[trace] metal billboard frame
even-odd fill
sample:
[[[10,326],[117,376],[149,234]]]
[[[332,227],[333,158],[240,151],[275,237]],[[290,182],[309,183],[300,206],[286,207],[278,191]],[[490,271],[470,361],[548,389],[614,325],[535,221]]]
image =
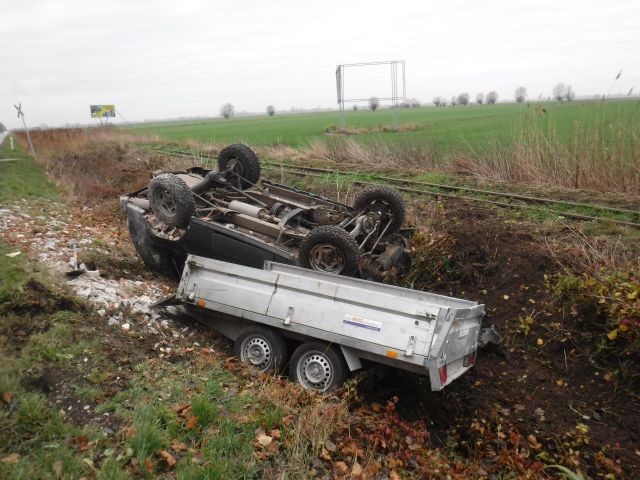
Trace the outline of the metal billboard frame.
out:
[[[345,98],[345,74],[346,68],[386,65],[389,65],[390,69],[391,96],[380,96],[374,97],[379,100],[390,100],[392,105],[392,125],[394,129],[399,129],[399,113],[400,101],[406,100],[406,87],[405,64],[405,60],[390,60],[383,61],[343,64],[337,65],[336,70],[337,102],[339,106],[340,124],[340,129],[344,129],[346,124],[345,111],[345,103],[352,103],[366,101],[370,99],[356,98]],[[399,72],[398,71],[400,66],[402,86],[402,92],[400,96],[398,89]]]

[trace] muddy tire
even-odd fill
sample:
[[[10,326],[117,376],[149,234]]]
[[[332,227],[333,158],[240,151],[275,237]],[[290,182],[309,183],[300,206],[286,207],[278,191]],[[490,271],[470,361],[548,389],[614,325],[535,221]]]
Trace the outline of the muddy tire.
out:
[[[387,217],[393,216],[393,219],[385,234],[389,234],[398,231],[405,219],[406,208],[404,200],[400,192],[391,187],[385,186],[375,185],[367,187],[357,194],[354,201],[354,209],[359,212],[363,210],[378,212]],[[388,219],[383,224],[381,228],[384,228]]]
[[[188,224],[191,217],[195,211],[195,200],[192,192],[185,182],[174,174],[165,173],[152,179],[148,188],[148,196],[151,208],[155,216],[164,223],[172,227],[185,228]]]
[[[334,225],[324,225],[313,229],[301,243],[299,248],[298,261],[300,266],[314,270],[349,276],[353,275],[357,270],[360,257],[359,245],[344,229]]]
[[[323,342],[314,342],[305,342],[298,347],[293,354],[289,366],[289,371],[291,379],[301,384],[304,388],[321,392],[326,392],[340,387],[347,377],[347,366],[341,353],[335,347]]]
[[[287,359],[287,346],[282,336],[273,330],[268,328],[257,326],[246,328],[235,341],[233,349],[233,354],[239,358],[242,362],[252,366],[263,372],[272,370],[281,371],[285,366]]]
[[[220,153],[218,159],[218,165],[220,172],[232,168],[239,176],[243,177],[246,181],[240,181],[240,188],[247,188],[254,184],[259,180],[261,172],[260,163],[258,158],[254,151],[246,145],[242,144],[234,144],[224,148]]]

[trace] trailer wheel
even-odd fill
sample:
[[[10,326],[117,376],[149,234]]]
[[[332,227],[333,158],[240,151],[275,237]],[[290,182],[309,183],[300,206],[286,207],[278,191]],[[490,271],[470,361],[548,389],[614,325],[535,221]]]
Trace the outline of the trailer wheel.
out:
[[[299,250],[298,259],[300,265],[313,270],[345,275],[353,275],[357,269],[360,255],[359,247],[356,241],[343,229],[334,225],[325,225],[314,228],[301,242]]]
[[[392,220],[386,233],[394,233],[401,227],[405,217],[405,202],[400,192],[391,187],[378,185],[373,185],[367,187],[357,194],[354,200],[354,209],[358,211],[366,210],[370,212],[375,212],[388,219],[383,224],[383,228],[389,220]]]
[[[165,173],[152,179],[148,188],[148,196],[151,208],[155,216],[160,220],[170,226],[181,228],[186,227],[195,210],[195,201],[192,192],[185,182],[174,174]]]
[[[331,345],[321,342],[306,342],[299,346],[293,354],[290,363],[290,377],[294,380],[301,384],[304,388],[321,392],[325,392],[337,388],[345,381],[347,374],[347,368],[344,360],[341,354]]]
[[[232,168],[234,172],[245,179],[247,181],[240,181],[240,188],[247,188],[254,184],[259,180],[261,172],[260,163],[258,158],[254,151],[246,145],[242,144],[235,144],[225,147],[220,153],[218,159],[219,170],[222,171]]]
[[[270,329],[258,326],[254,326],[244,330],[234,343],[233,353],[244,363],[248,364],[263,372],[271,370],[279,371],[283,369],[287,359],[287,348],[284,339],[276,332]]]

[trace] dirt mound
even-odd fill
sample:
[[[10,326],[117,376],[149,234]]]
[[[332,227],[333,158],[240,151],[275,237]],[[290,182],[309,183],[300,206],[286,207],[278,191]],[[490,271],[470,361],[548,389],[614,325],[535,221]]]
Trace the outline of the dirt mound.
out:
[[[594,366],[586,353],[593,347],[580,335],[577,320],[556,303],[545,285],[546,277],[557,272],[563,251],[558,247],[564,234],[562,227],[516,222],[498,210],[451,200],[436,207],[430,203],[414,203],[413,208],[417,230],[413,241],[412,266],[404,281],[415,288],[478,301],[486,305],[485,325],[494,324],[502,337],[502,349],[480,351],[475,368],[441,392],[431,392],[427,380],[410,375],[386,372],[370,373],[362,385],[364,396],[370,401],[384,402],[394,395],[401,397],[396,407],[402,417],[425,430],[431,447],[448,448],[452,444],[458,454],[481,461],[489,472],[514,471],[526,476],[542,466],[538,463],[557,463],[591,475],[607,472],[621,477],[638,469],[637,447],[640,437],[640,425],[634,412],[640,407],[637,395],[603,378],[607,368]]]

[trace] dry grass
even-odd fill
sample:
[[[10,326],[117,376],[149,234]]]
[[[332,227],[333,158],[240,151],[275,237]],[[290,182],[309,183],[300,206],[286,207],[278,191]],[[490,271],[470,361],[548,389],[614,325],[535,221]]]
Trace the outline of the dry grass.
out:
[[[298,385],[285,379],[270,375],[262,377],[258,397],[275,405],[283,411],[288,424],[285,432],[283,441],[285,446],[274,468],[278,474],[278,478],[307,478],[310,465],[318,458],[321,450],[330,436],[349,417],[347,393],[340,397],[334,395],[322,394],[305,390]],[[266,478],[276,478],[275,474]]]
[[[515,181],[537,185],[640,194],[640,121],[635,117],[618,119],[606,124],[597,119],[588,124],[574,124],[572,139],[567,141],[554,126],[539,127],[535,115],[529,121],[517,126],[517,134],[514,141],[507,145],[494,138],[487,138],[481,143],[452,148],[426,142],[389,143],[382,135],[366,143],[361,143],[357,139],[340,137],[311,141],[308,148],[302,152],[304,158],[311,161],[318,160],[344,165],[412,171],[419,170],[450,172],[486,179],[511,182]]]
[[[142,153],[131,148],[134,138],[117,130],[111,128],[87,129],[63,129],[32,131],[32,137],[38,154],[37,161],[60,188],[73,199],[83,204],[103,206],[108,210],[117,209],[117,200],[120,194],[138,189],[147,184],[152,171],[165,168],[181,168],[184,161],[177,159],[168,159],[164,156],[150,153]]]

